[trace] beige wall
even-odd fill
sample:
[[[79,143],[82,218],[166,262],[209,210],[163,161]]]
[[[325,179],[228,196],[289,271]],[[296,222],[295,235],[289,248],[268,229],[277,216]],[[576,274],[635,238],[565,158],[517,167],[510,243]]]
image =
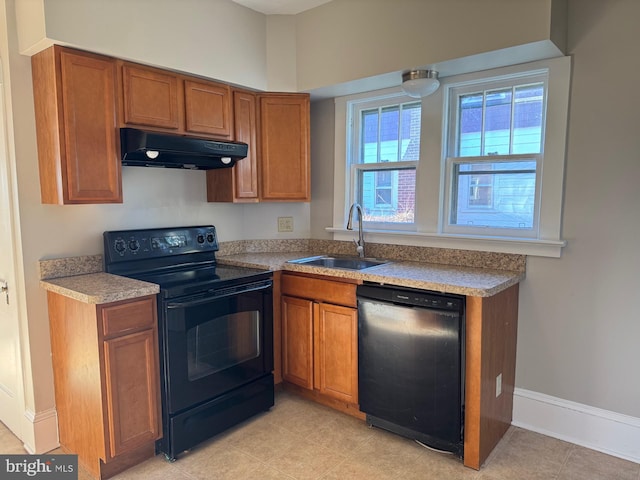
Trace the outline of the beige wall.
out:
[[[551,14],[561,12],[559,5],[552,9],[552,0],[481,0],[431,0],[427,1],[409,0],[335,0],[297,16],[297,57],[298,89],[305,91],[420,66],[434,65],[438,71],[438,63],[500,49],[551,39]],[[557,5],[564,3],[556,0]]]
[[[640,384],[636,370],[640,362],[640,324],[636,304],[640,273],[640,217],[639,180],[640,176],[638,120],[640,101],[635,93],[640,72],[640,59],[638,52],[637,20],[640,16],[640,3],[635,0],[570,0],[568,49],[573,58],[573,75],[571,93],[563,230],[568,245],[560,259],[528,258],[526,281],[522,284],[518,343],[517,386],[535,391],[640,418]]]

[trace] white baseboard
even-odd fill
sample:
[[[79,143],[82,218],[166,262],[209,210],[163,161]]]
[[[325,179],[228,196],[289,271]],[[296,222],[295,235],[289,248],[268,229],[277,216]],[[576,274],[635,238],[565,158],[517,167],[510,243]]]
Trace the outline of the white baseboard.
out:
[[[48,452],[59,447],[58,429],[57,422],[57,413],[54,407],[37,413],[29,409],[25,411],[24,415],[26,422],[25,434],[23,440],[25,449],[31,454],[40,454]]]
[[[640,464],[640,418],[625,415],[519,388],[514,389],[513,425],[576,444],[614,456],[635,462]]]

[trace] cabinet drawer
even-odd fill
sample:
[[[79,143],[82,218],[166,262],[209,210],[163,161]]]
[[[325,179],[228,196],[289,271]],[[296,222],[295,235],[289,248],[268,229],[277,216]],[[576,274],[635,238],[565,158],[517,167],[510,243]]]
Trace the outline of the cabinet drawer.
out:
[[[155,326],[156,322],[156,304],[155,295],[132,301],[121,302],[106,305],[100,307],[101,313],[103,333],[105,337],[123,334],[135,330]]]
[[[311,299],[320,302],[325,302],[352,307],[356,307],[356,284],[305,276],[286,273],[282,275],[282,294]]]

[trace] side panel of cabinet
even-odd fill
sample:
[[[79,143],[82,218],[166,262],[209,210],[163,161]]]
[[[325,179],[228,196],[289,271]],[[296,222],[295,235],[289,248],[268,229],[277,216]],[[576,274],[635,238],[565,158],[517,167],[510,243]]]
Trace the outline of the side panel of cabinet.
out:
[[[152,328],[140,332],[104,341],[105,380],[107,393],[108,424],[111,457],[123,454],[160,437],[160,419],[158,414],[157,365],[157,336]]]
[[[265,200],[296,201],[310,201],[310,162],[309,151],[310,141],[309,118],[310,112],[308,95],[296,94],[264,94],[260,97],[260,150],[261,172],[261,198]]]
[[[313,389],[313,305],[312,301],[285,296],[282,296],[281,307],[282,311],[283,355],[283,379],[308,389]]]
[[[211,135],[224,138],[230,138],[233,133],[232,129],[233,115],[231,108],[231,91],[228,85],[211,82],[204,82],[189,80],[184,80],[185,100],[185,130],[191,133]]]
[[[60,204],[103,203],[122,203],[121,178],[121,167],[119,155],[119,141],[116,134],[116,62],[108,58],[55,46],[32,57],[33,78],[42,202]]]
[[[321,393],[349,403],[358,404],[357,327],[357,309],[321,303],[318,308],[317,321],[318,342],[316,342],[317,350],[315,355],[319,380],[316,386]]]
[[[122,97],[123,119],[124,124],[134,126],[139,125],[169,129],[177,131],[181,130],[183,105],[181,91],[181,83],[177,75],[173,73],[132,64],[122,63]]]

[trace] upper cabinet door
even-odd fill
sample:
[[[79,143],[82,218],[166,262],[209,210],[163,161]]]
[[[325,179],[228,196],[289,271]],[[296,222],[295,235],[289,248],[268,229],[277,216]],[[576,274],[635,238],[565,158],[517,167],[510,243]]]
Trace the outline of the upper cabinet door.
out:
[[[32,56],[32,66],[42,203],[59,204],[122,203],[121,178],[121,164],[118,149],[116,105],[116,62],[109,58],[55,46]]]
[[[123,122],[128,125],[141,125],[176,130],[180,130],[182,125],[181,114],[183,107],[180,93],[181,83],[178,75],[169,72],[133,64],[123,63],[122,70]]]
[[[185,130],[190,133],[211,135],[228,139],[232,137],[233,131],[232,127],[233,121],[233,116],[231,108],[231,91],[228,85],[212,82],[184,79],[185,97]]]
[[[309,127],[310,111],[309,94],[270,94],[260,94],[260,134],[261,198],[265,200],[294,201],[310,201],[310,132]]]

